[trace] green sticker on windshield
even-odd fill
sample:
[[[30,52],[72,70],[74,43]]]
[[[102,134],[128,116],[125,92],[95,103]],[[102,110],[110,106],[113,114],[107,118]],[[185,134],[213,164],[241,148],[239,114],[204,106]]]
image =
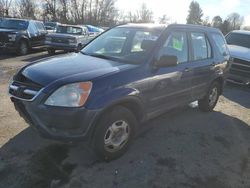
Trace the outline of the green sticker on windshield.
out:
[[[183,44],[182,41],[175,38],[173,38],[173,48],[175,48],[177,50],[182,51]]]

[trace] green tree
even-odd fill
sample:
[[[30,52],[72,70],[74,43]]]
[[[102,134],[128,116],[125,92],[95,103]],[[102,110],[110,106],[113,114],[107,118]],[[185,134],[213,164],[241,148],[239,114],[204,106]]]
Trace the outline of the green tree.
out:
[[[194,1],[193,0],[190,4],[189,9],[189,13],[186,20],[187,20],[187,24],[197,24],[201,25],[202,24],[202,20],[203,12],[198,2]]]

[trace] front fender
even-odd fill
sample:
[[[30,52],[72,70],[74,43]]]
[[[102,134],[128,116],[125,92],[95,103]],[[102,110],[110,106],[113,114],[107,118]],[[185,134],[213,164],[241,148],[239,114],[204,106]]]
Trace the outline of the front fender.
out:
[[[100,94],[100,96],[95,99],[92,98],[91,100],[92,102],[88,104],[87,108],[92,109],[104,109],[110,107],[114,105],[123,103],[124,102],[133,102],[141,106],[143,106],[143,103],[140,96],[140,92],[137,90],[133,88],[117,88],[113,90],[111,90],[109,91],[104,94]]]

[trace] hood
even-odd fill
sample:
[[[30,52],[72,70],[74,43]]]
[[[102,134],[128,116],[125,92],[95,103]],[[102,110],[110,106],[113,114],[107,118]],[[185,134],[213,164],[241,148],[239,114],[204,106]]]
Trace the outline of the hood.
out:
[[[68,34],[60,33],[50,33],[46,36],[54,38],[76,38],[79,36],[77,35]]]
[[[45,59],[35,63],[29,65],[23,68],[21,73],[26,77],[34,82],[44,86],[48,85],[54,81],[68,77],[76,77],[81,80],[78,81],[86,81],[114,72],[120,71],[126,69],[132,68],[138,66],[138,65],[119,63],[114,61],[102,59],[94,57],[84,55],[80,53],[71,53],[73,54],[68,54],[54,57]]]
[[[229,51],[231,56],[235,58],[244,59],[242,60],[250,61],[250,50],[249,48],[233,45],[228,45]]]
[[[14,33],[19,32],[19,30],[11,29],[0,28],[0,33]]]

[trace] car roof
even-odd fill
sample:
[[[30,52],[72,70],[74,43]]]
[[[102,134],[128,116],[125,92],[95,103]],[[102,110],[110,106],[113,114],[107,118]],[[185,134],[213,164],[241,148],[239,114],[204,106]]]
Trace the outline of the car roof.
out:
[[[159,29],[163,29],[167,27],[167,25],[163,24],[159,24],[143,23],[127,23],[129,24],[125,24],[117,26],[117,27],[126,28],[146,28]]]
[[[168,24],[170,25],[164,24],[156,24],[152,23],[148,24],[149,23],[143,24],[145,23],[140,24],[136,23],[131,23],[127,24],[118,26],[119,27],[138,28],[149,28],[158,29],[173,28],[177,28],[188,29],[186,28],[193,29],[198,29],[206,31],[215,32],[220,32],[220,30],[216,28],[199,25],[185,24]]]
[[[250,31],[242,30],[233,30],[235,31],[231,31],[231,33],[236,33],[241,34],[250,35]]]
[[[86,26],[79,25],[75,25],[63,24],[59,24],[59,26],[71,27],[75,27],[84,28]]]

